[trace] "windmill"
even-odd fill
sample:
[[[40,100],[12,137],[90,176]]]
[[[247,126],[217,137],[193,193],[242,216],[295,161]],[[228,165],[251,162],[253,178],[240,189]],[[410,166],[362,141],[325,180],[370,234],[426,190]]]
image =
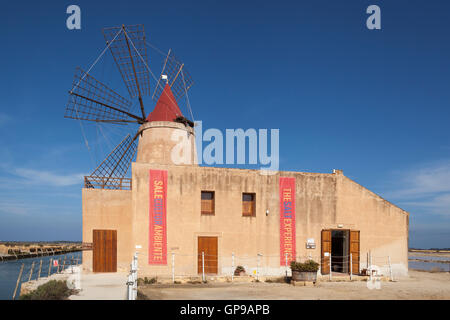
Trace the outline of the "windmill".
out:
[[[90,188],[115,189],[131,189],[131,179],[125,178],[137,149],[136,140],[139,136],[140,132],[136,125],[141,125],[151,120],[153,112],[165,112],[164,108],[173,109],[167,113],[171,118],[166,120],[180,122],[193,128],[193,122],[184,117],[178,107],[177,102],[185,96],[190,113],[193,119],[187,94],[188,90],[192,87],[193,81],[184,64],[177,59],[171,49],[165,56],[163,67],[159,77],[155,76],[149,66],[148,60],[148,47],[161,51],[147,42],[143,25],[124,26],[119,27],[103,28],[103,33],[107,46],[87,71],[77,68],[65,112],[65,118],[115,125],[134,125],[132,133],[127,134],[85,180],[85,187]],[[138,99],[140,110],[136,113],[131,110],[132,102],[119,94],[92,76],[90,72],[99,60],[109,49],[131,99]],[[143,96],[151,96],[153,101],[157,102],[155,109],[148,117],[145,111]],[[150,84],[153,80],[156,84],[152,95]]]

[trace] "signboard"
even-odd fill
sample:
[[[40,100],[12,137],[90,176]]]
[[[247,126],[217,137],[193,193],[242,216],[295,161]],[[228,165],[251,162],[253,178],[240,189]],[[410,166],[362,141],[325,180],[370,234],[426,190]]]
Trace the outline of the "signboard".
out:
[[[58,265],[58,260],[53,260],[53,267],[58,267],[59,263]]]
[[[314,238],[308,238],[306,244],[306,248],[309,249],[315,249],[316,247],[316,246]]]
[[[150,170],[149,173],[149,240],[148,263],[158,265],[167,265],[167,227],[166,223],[167,205],[167,170]]]
[[[295,219],[295,178],[287,177],[280,177],[279,180],[280,213],[280,265],[285,266],[287,261],[288,266],[292,260],[295,260],[296,252],[296,242]]]

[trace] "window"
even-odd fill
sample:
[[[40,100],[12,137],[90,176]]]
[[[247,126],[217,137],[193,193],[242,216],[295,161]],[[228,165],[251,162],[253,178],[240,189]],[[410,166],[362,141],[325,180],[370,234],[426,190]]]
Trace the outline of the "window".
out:
[[[201,191],[201,214],[204,215],[213,215],[215,214],[214,195],[215,195],[213,191]]]
[[[243,207],[242,208],[242,215],[245,216],[256,216],[255,205],[255,194],[253,193],[243,193],[242,200]]]

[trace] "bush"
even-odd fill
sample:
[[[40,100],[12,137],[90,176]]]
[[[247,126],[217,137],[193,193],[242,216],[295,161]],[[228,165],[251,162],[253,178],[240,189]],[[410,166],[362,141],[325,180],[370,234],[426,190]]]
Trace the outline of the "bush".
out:
[[[143,293],[142,292],[138,290],[137,295],[137,300],[149,300],[148,296]]]
[[[157,283],[157,278],[155,277],[153,277],[149,279],[148,277],[144,277],[143,279],[141,278],[139,278],[137,282],[138,282],[138,285],[145,285]]]
[[[245,273],[246,272],[244,267],[239,265],[240,266],[237,266],[234,272],[235,277],[236,276],[239,276],[241,272]]]
[[[68,297],[76,292],[75,290],[72,290],[67,287],[66,281],[52,280],[40,286],[37,289],[27,294],[20,296],[20,300],[66,300]]]
[[[319,264],[316,262],[312,260],[309,260],[303,263],[294,261],[291,262],[291,269],[292,271],[305,272],[317,272],[319,268]]]

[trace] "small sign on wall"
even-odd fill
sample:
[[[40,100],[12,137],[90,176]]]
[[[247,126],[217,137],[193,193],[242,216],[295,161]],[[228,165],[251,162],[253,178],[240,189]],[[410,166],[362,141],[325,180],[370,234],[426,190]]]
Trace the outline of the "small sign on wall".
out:
[[[306,248],[309,249],[315,249],[316,247],[316,246],[314,238],[308,238],[306,244]]]
[[[326,257],[330,256],[330,253],[328,252],[324,252],[324,256]]]

